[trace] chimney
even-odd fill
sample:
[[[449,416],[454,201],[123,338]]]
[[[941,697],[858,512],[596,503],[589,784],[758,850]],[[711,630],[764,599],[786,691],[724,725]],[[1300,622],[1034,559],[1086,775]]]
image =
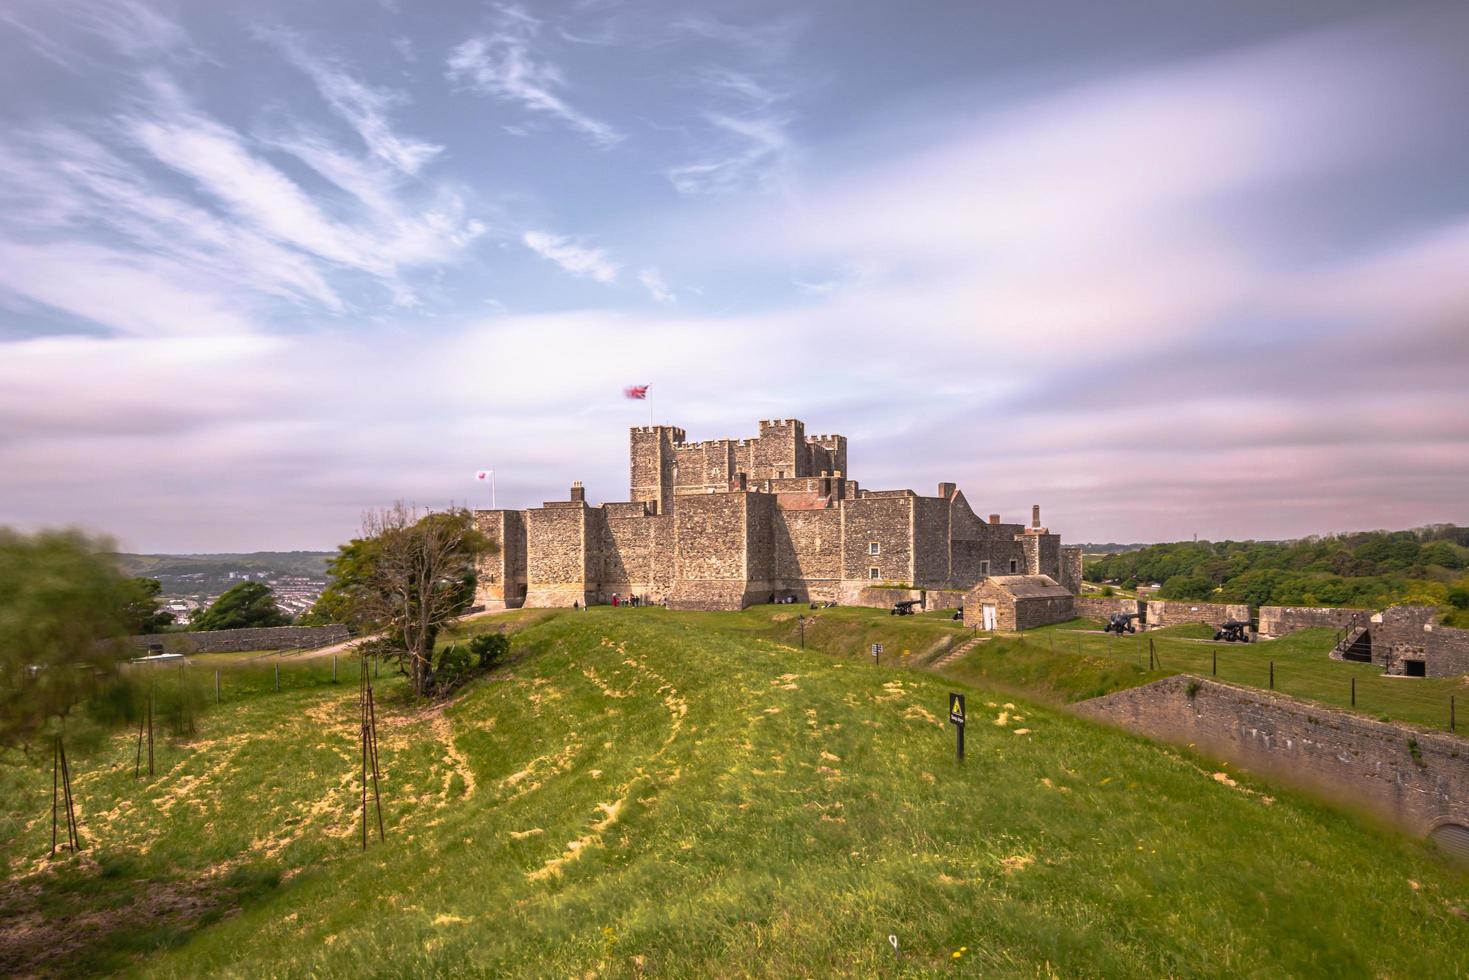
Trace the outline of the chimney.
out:
[[[992,525],[996,525],[1000,523],[1000,515],[996,513],[989,514],[989,523]]]
[[[938,496],[943,499],[948,499],[952,497],[956,489],[956,484],[951,482],[940,482],[938,485]]]
[[[1040,506],[1037,504],[1032,507],[1032,528],[1038,529],[1041,527]]]
[[[581,481],[574,481],[571,486],[570,493],[570,500],[573,502],[585,502],[585,491]]]

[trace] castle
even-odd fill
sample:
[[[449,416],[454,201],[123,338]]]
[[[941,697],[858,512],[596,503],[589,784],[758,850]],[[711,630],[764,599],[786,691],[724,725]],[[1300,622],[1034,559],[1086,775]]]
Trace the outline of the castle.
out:
[[[940,483],[932,498],[909,490],[868,490],[847,477],[847,439],[840,435],[807,436],[801,420],[760,421],[758,438],[686,442],[684,429],[661,424],[630,430],[630,501],[590,506],[580,481],[572,484],[569,498],[524,510],[476,510],[477,527],[499,547],[480,561],[476,601],[489,609],[599,604],[634,594],[681,609],[735,610],[776,597],[879,606],[878,589],[966,590],[988,575],[1048,575],[1075,593],[1081,580],[1081,549],[1061,547],[1059,537],[1042,526],[1035,506],[1030,527],[977,517],[955,483]]]

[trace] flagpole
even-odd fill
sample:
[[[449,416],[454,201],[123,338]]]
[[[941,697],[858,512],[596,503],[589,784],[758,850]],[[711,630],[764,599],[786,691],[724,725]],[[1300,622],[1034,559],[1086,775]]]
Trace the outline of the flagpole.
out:
[[[492,510],[497,510],[496,483],[496,477],[495,470],[491,469],[490,474],[492,489]]]

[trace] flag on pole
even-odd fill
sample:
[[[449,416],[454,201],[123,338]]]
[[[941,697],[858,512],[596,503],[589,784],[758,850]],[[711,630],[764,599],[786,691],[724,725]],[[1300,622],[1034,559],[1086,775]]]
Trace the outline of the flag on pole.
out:
[[[481,470],[476,472],[475,476],[476,480],[484,481],[489,479],[491,471],[485,470]]]
[[[623,390],[626,398],[638,400],[646,400],[648,396],[649,385],[640,385],[628,386]]]

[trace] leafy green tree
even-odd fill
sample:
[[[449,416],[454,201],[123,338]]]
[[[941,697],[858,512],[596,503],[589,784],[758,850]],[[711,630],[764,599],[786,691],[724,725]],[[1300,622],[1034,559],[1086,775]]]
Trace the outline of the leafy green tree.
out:
[[[246,581],[236,585],[227,590],[192,623],[192,628],[199,631],[208,631],[257,627],[269,627],[287,625],[291,620],[276,606],[273,591],[261,582]]]
[[[1176,575],[1163,582],[1158,595],[1164,599],[1206,599],[1212,596],[1214,589],[1214,584],[1202,575]]]
[[[140,578],[132,578],[130,582],[135,592],[135,597],[128,603],[129,631],[135,634],[147,634],[159,632],[174,622],[174,615],[160,609],[159,597],[162,587],[158,579]]]
[[[361,537],[343,547],[333,565],[333,583],[347,622],[380,628],[401,652],[401,660],[415,693],[425,697],[435,692],[433,652],[439,631],[473,602],[476,558],[492,545],[475,527],[472,513],[462,508],[422,513],[400,502],[366,516]]]
[[[329,584],[313,605],[298,621],[302,625],[312,626],[338,624],[346,625],[360,633],[371,632],[381,629],[383,624],[367,618],[370,604],[364,601],[363,592],[372,576],[374,549],[371,541],[358,538],[338,547],[338,553],[328,563]]]
[[[74,531],[42,531],[28,536],[0,527],[0,747],[11,748],[28,744],[52,718],[63,717],[107,683],[125,654],[121,640],[133,625],[131,608],[138,596],[137,589],[116,565],[112,543]]]

